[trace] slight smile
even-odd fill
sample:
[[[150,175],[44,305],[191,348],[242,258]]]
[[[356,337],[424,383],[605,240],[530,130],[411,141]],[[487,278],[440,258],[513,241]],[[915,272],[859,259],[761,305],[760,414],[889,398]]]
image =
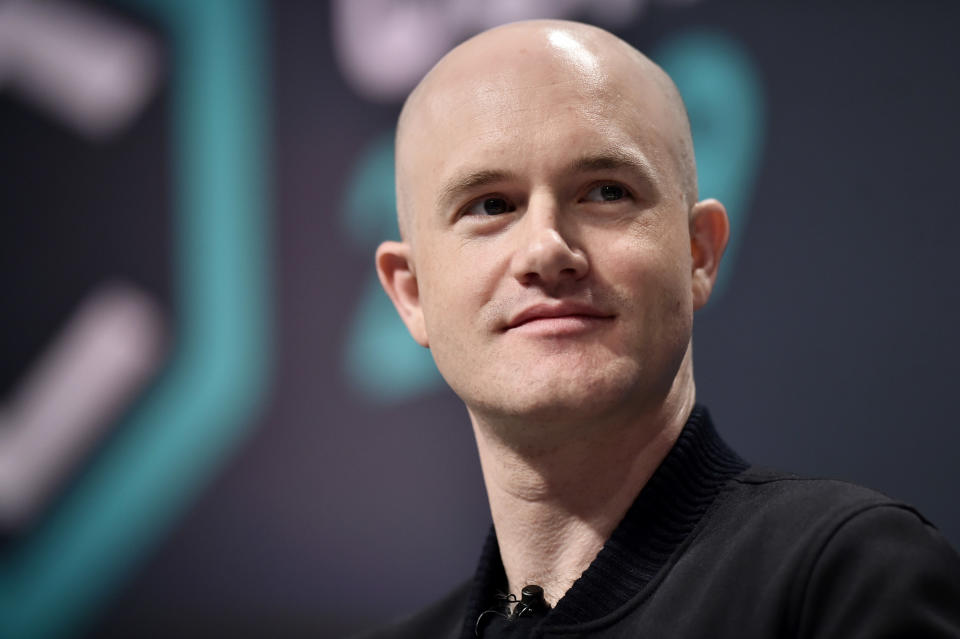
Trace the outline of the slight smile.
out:
[[[504,330],[549,335],[574,334],[595,328],[599,325],[612,321],[615,315],[603,312],[589,305],[573,302],[561,302],[557,303],[543,303],[534,305],[525,309],[515,316],[511,318]]]

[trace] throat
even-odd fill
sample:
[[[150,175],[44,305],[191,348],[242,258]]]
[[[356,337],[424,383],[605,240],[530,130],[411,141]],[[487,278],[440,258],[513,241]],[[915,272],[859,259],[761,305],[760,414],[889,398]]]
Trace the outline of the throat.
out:
[[[592,563],[632,504],[679,437],[690,409],[681,409],[655,415],[644,415],[630,423],[610,424],[584,424],[580,436],[546,445],[532,454],[525,448],[511,445],[471,414],[501,559],[509,592],[518,594],[524,586],[535,584],[543,588],[545,601],[554,607]]]
[[[640,489],[623,487],[642,483],[647,478],[641,477],[630,481],[623,481],[620,488],[611,488],[605,481],[600,483],[580,482],[576,491],[567,486],[561,492],[564,498],[559,499],[545,486],[532,491],[529,485],[524,491],[504,492],[492,487],[488,489],[501,558],[507,579],[508,593],[520,593],[525,586],[533,584],[542,587],[546,603],[554,607],[590,565],[630,506]]]

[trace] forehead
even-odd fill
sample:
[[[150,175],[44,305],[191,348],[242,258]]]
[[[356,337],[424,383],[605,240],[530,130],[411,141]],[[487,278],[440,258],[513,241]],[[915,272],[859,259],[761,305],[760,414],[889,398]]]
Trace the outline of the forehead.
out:
[[[671,146],[676,137],[675,115],[651,64],[644,65],[624,43],[624,50],[598,48],[559,29],[533,41],[513,37],[509,31],[487,39],[482,46],[454,52],[431,73],[408,104],[398,144],[398,185],[418,201],[415,208],[421,212],[449,176],[465,172],[499,171],[525,175],[570,165],[572,159],[619,148],[640,155],[656,169],[670,164]]]
[[[408,120],[401,162],[411,162],[416,182],[423,182],[465,162],[488,161],[521,161],[548,152],[556,153],[559,142],[606,146],[631,143],[645,148],[647,155],[658,156],[662,146],[668,144],[669,114],[665,112],[663,97],[653,84],[639,76],[630,85],[605,70],[594,56],[584,54],[525,65],[515,63],[524,57],[521,50],[515,57],[489,60],[477,69],[478,64],[463,65],[434,80]],[[570,154],[579,151],[569,147]]]

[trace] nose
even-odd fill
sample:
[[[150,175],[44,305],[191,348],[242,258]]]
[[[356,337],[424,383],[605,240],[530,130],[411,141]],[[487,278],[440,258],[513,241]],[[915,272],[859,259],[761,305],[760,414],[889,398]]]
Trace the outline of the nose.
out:
[[[511,265],[513,275],[525,286],[537,285],[551,288],[583,278],[589,272],[589,263],[585,252],[571,243],[570,239],[560,224],[560,214],[555,204],[543,202],[536,203],[532,200],[518,229],[519,233],[519,244],[514,254]]]

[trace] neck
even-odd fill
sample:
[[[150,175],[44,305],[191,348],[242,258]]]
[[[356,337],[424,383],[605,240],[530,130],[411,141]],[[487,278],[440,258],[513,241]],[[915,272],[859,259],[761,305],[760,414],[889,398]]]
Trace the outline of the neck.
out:
[[[517,445],[503,436],[504,429],[471,412],[488,498],[510,593],[518,595],[525,585],[536,584],[543,587],[548,604],[554,605],[587,568],[675,442],[694,404],[695,393],[689,351],[668,394],[652,407],[618,419],[596,420],[565,429],[544,446]]]

